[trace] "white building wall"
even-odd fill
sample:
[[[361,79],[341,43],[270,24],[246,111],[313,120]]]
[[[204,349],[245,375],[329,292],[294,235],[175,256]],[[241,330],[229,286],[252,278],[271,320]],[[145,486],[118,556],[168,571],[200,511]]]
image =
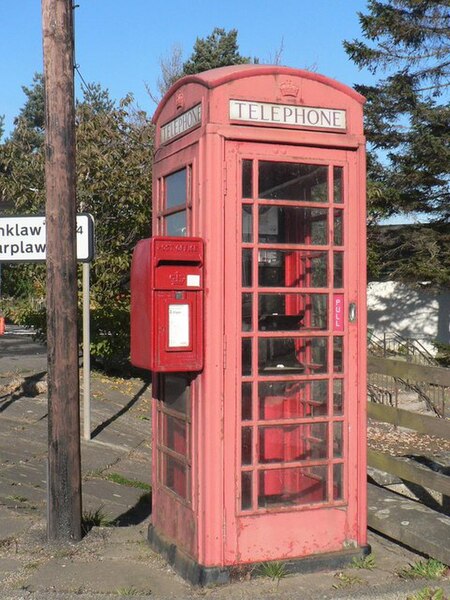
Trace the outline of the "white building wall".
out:
[[[389,281],[387,282],[371,282],[368,286],[368,327],[373,330],[376,335],[381,336],[386,332],[396,332],[403,336],[417,339],[423,343],[428,349],[433,350],[431,342],[436,341],[450,344],[450,291],[444,291],[440,292],[422,287],[411,287],[402,283]]]

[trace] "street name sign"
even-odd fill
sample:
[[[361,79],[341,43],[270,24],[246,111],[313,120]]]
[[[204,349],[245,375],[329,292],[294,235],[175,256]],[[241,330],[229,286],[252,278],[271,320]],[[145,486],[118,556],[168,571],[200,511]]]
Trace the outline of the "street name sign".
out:
[[[42,262],[46,260],[46,229],[45,216],[12,216],[0,217],[0,262]],[[91,262],[94,255],[94,223],[91,214],[83,213],[76,216],[76,234],[77,260],[81,262]]]

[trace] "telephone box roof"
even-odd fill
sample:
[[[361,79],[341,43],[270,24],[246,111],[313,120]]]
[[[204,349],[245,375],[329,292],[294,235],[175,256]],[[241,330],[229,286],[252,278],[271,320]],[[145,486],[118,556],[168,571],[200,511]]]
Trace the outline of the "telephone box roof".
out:
[[[217,68],[202,72],[197,74],[185,76],[176,81],[166,93],[160,102],[153,117],[154,124],[168,99],[182,86],[191,83],[196,83],[210,89],[220,86],[234,80],[242,79],[264,75],[284,75],[294,77],[299,77],[315,81],[331,87],[342,92],[361,104],[365,104],[365,97],[358,93],[354,89],[331,78],[309,71],[276,65],[264,65],[245,64],[241,65],[235,65]]]

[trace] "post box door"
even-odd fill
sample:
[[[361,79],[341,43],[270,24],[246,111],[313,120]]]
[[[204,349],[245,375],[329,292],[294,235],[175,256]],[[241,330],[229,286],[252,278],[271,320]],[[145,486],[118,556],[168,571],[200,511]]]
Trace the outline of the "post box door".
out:
[[[287,556],[341,549],[357,536],[358,501],[356,492],[358,483],[357,465],[365,440],[359,417],[358,353],[364,352],[358,345],[357,322],[349,322],[348,306],[359,302],[365,281],[359,250],[363,216],[358,201],[357,154],[352,152],[262,144],[227,143],[227,186],[225,230],[227,265],[225,290],[238,290],[225,304],[225,334],[227,342],[226,398],[237,398],[236,402],[225,403],[226,453],[226,517],[229,560],[237,547],[241,561],[271,560],[270,537],[276,531],[275,553],[280,557],[280,547],[285,547]],[[232,372],[237,371],[238,391]]]

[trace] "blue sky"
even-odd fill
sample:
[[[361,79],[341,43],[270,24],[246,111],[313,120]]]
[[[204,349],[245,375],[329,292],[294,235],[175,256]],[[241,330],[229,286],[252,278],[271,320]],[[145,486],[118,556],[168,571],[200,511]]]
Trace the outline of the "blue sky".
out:
[[[350,85],[373,81],[368,73],[359,71],[349,60],[342,46],[342,40],[361,37],[357,11],[366,11],[366,0],[283,0],[279,2],[263,0],[229,0],[225,2],[213,0],[173,0],[157,3],[150,0],[76,0],[77,7],[75,15],[76,60],[83,78],[88,82],[96,82],[109,89],[111,96],[117,100],[131,91],[141,108],[152,114],[155,108],[146,91],[145,82],[156,92],[160,58],[169,55],[174,44],[180,45],[186,58],[191,54],[196,38],[209,35],[214,27],[237,28],[241,54],[259,58],[262,63],[272,63],[278,50],[283,47],[281,63],[298,68],[309,68]],[[26,99],[20,86],[31,84],[34,72],[42,71],[42,54],[40,0],[0,0],[0,82],[0,115],[5,114],[7,133],[11,129],[13,120]]]

